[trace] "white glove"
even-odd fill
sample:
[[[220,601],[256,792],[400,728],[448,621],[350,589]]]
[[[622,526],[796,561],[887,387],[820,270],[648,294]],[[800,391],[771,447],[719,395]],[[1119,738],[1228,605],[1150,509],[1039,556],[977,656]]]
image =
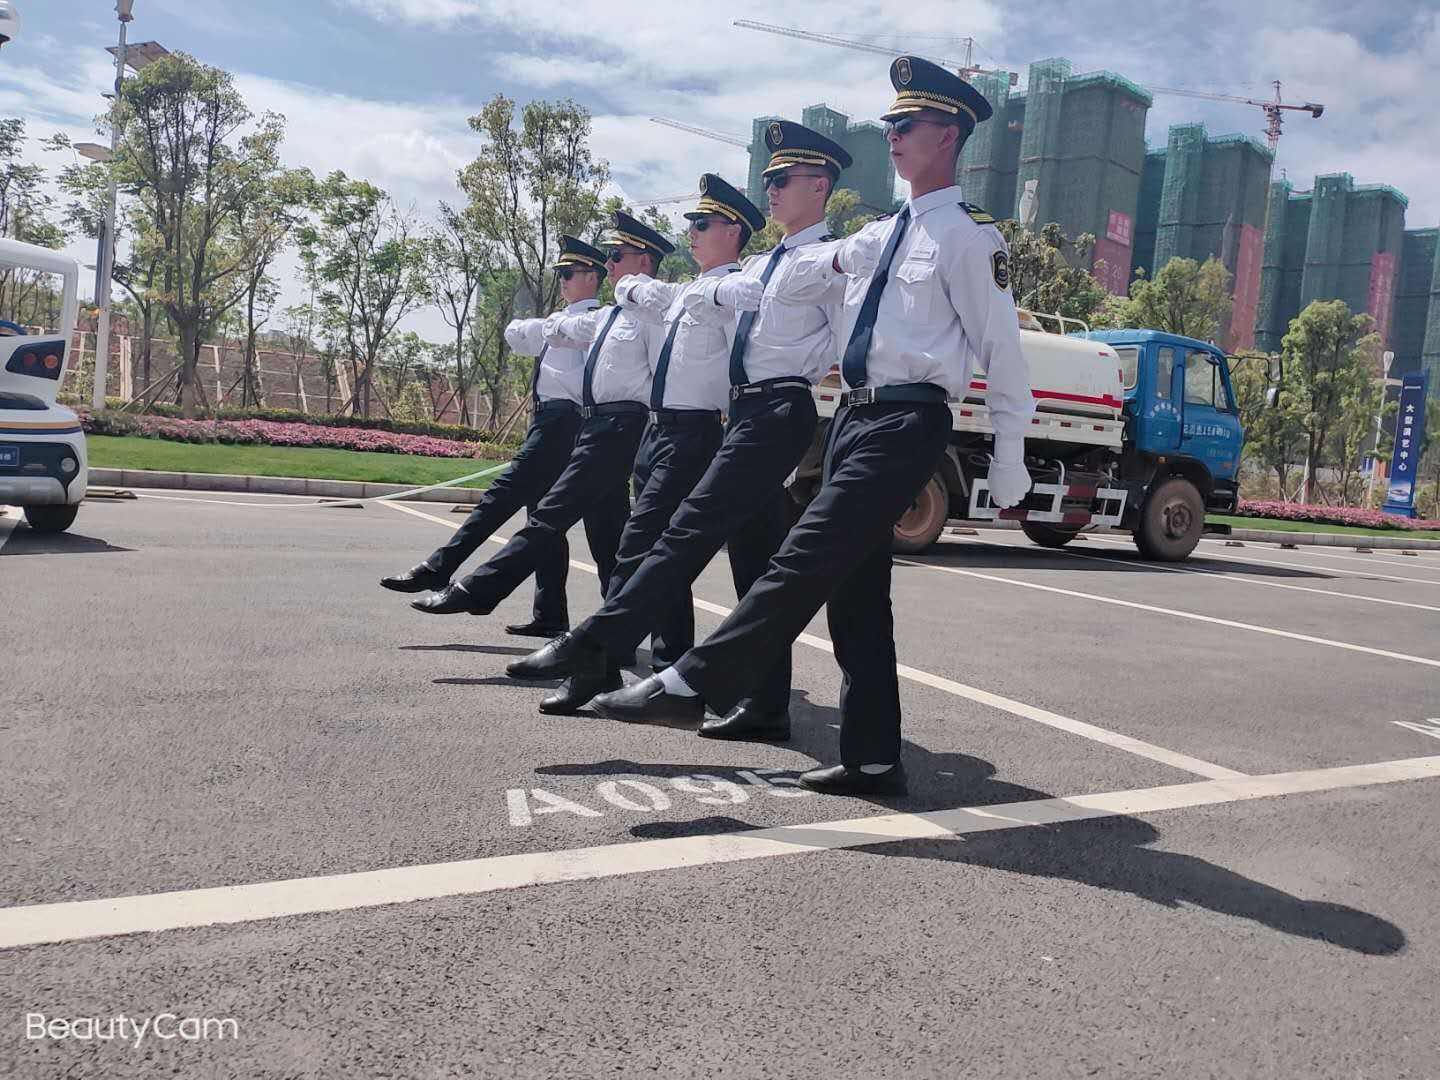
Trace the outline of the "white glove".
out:
[[[640,291],[639,287],[652,280],[648,275],[640,274],[632,274],[621,278],[615,283],[614,292],[616,302],[622,309],[632,309],[639,304],[641,297],[636,295]]]
[[[835,260],[836,264],[847,274],[858,277],[869,277],[877,266],[888,235],[884,231],[871,229],[862,229],[839,242]]]
[[[1031,476],[1023,462],[1023,439],[1017,440],[996,439],[995,455],[992,459],[988,474],[988,485],[992,503],[1002,509],[1013,507],[1021,502],[1032,486]]]
[[[547,341],[559,334],[562,328],[562,323],[566,316],[565,312],[556,312],[545,318],[543,322],[543,334]]]
[[[765,287],[757,278],[733,274],[719,281],[715,290],[715,300],[717,304],[739,311],[759,311]]]

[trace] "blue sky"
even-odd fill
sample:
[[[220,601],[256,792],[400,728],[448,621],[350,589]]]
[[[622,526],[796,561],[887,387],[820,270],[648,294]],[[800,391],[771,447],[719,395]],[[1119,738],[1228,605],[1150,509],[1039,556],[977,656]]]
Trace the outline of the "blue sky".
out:
[[[734,0],[723,6],[665,2],[637,5],[581,0],[136,0],[131,40],[153,39],[232,71],[254,107],[287,115],[286,161],[321,171],[337,168],[374,180],[423,217],[440,198],[454,199],[454,173],[479,147],[464,120],[497,90],[519,99],[571,96],[595,112],[594,150],[611,162],[618,188],[632,198],[689,192],[702,170],[744,179],[745,151],[651,125],[647,117],[660,114],[745,136],[755,114],[798,115],[803,106],[823,100],[862,119],[872,117],[890,100],[886,58],[734,29],[729,21],[744,18],[822,31],[942,57],[960,56],[966,33],[979,41],[979,62],[1020,69],[1043,56],[1069,56],[1078,71],[1107,68],[1143,83],[1268,97],[1270,79],[1282,79],[1287,99],[1323,101],[1329,109],[1319,122],[1297,113],[1288,121],[1278,164],[1303,189],[1317,172],[1350,171],[1360,183],[1389,183],[1410,196],[1409,228],[1440,224],[1440,112],[1440,0],[1359,5],[1339,0],[1176,0],[1168,4],[1081,0],[1013,5],[969,0]],[[0,115],[26,117],[33,136],[61,130],[88,137],[116,31],[112,0],[17,0],[26,26],[22,37],[0,51]],[[1264,118],[1256,108],[1158,96],[1147,126],[1151,143],[1163,143],[1169,123],[1205,121],[1212,133],[1261,133]]]

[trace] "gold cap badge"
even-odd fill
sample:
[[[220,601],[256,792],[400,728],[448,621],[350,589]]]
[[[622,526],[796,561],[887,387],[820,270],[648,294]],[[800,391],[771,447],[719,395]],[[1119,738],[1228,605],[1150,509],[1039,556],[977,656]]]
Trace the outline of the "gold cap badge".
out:
[[[903,57],[898,60],[896,65],[898,82],[903,86],[910,84],[912,77],[912,72],[909,59]]]

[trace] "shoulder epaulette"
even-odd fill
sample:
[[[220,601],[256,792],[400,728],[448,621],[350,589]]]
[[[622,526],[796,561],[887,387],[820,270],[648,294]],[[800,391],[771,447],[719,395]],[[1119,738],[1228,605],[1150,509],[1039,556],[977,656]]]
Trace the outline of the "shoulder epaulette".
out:
[[[975,223],[984,225],[989,224],[993,224],[997,221],[989,212],[977,206],[962,201],[958,204]]]

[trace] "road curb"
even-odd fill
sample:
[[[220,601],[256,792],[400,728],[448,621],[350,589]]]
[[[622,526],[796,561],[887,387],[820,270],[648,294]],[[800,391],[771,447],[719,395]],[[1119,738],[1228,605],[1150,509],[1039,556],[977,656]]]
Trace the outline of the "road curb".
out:
[[[274,494],[330,498],[371,498],[414,489],[414,485],[312,479],[306,478],[253,476],[230,474],[185,473],[109,468],[90,468],[88,483],[99,486],[128,487],[237,493]],[[438,488],[408,496],[407,501],[476,505],[483,494],[483,489],[463,488]]]
[[[1393,536],[1366,536],[1354,534],[1308,533],[1255,529],[1233,528],[1227,537],[1234,540],[1314,546],[1424,550],[1440,550],[1440,540],[1420,538],[1405,538],[1403,533]]]

